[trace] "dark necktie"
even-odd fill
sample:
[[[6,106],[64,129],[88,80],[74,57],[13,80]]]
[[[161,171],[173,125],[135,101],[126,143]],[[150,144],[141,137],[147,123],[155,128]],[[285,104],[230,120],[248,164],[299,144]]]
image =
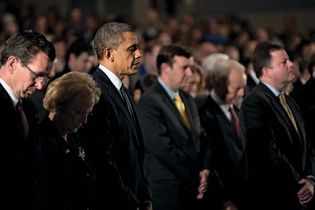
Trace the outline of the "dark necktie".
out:
[[[240,125],[239,118],[236,113],[232,105],[231,107],[230,105],[229,110],[229,111],[231,115],[231,122],[233,126],[235,131],[236,131],[237,135],[240,136]]]
[[[127,90],[124,86],[123,84],[120,89],[120,92],[124,101],[127,106],[129,112],[132,118],[134,119],[133,111],[131,103],[127,95]]]
[[[16,106],[16,110],[18,111],[20,119],[20,122],[23,130],[22,133],[23,131],[23,135],[26,139],[27,138],[29,131],[29,127],[27,119],[25,114],[23,110],[22,102],[20,101],[19,101]]]
[[[298,133],[299,133],[298,130],[296,122],[294,116],[290,107],[287,102],[284,94],[280,94],[279,97],[281,103],[285,110],[293,125],[297,132]]]

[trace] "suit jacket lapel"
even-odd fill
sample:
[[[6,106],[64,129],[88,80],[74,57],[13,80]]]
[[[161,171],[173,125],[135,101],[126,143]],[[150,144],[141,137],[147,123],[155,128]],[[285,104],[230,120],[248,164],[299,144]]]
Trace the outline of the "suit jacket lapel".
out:
[[[293,125],[290,121],[290,119],[278,99],[263,83],[259,83],[259,88],[263,89],[261,90],[263,91],[259,92],[268,103],[270,103],[277,115],[279,115],[278,119],[280,124],[282,124],[286,131],[289,137],[289,141],[292,143],[296,144],[296,142],[293,142],[294,136],[293,138],[292,134],[295,135],[291,132],[295,132],[299,139],[299,135],[297,134]]]
[[[137,146],[140,146],[138,135],[142,133],[140,132],[139,131],[140,127],[135,124],[139,122],[133,120],[125,103],[118,90],[117,89],[104,72],[99,69],[97,71],[96,69],[95,75],[97,75],[103,78],[103,87],[101,87],[102,90],[108,92],[108,94],[112,102],[115,104],[114,107],[117,107],[118,111],[120,111],[124,114],[127,119],[127,121],[131,126],[132,127],[131,131],[135,137]],[[133,101],[130,101],[132,105],[133,110],[135,110],[133,105],[132,102]]]
[[[190,125],[193,126],[193,122],[192,119],[193,119],[191,110],[190,106],[191,106],[187,99],[182,93],[180,90],[180,96],[185,106],[185,110],[187,114]],[[187,127],[182,118],[181,116],[181,120],[185,127],[187,128]]]
[[[208,96],[207,102],[209,111],[213,113],[218,122],[219,122],[220,126],[224,127],[224,131],[226,129],[225,135],[230,135],[232,136],[228,139],[232,139],[235,141],[231,142],[226,142],[227,145],[233,144],[234,143],[233,147],[235,147],[243,151],[245,146],[246,145],[242,144],[241,140],[237,135],[234,129],[230,120],[228,119],[219,106],[213,99],[211,96]]]
[[[161,93],[162,99],[166,104],[166,106],[170,108],[174,114],[177,119],[188,133],[190,133],[189,128],[185,125],[184,121],[181,116],[176,107],[174,101],[172,101],[168,94],[165,91],[162,86],[158,83],[156,83],[156,90]],[[188,115],[189,120],[191,123],[191,120],[189,114]],[[186,107],[187,101],[186,103],[183,101]],[[183,97],[182,100],[184,100]],[[186,111],[187,113],[187,110]]]
[[[13,130],[15,127],[14,134],[16,137],[14,138],[23,139],[23,135],[21,131],[22,128],[20,123],[19,122],[19,115],[15,108],[9,95],[1,84],[0,85],[0,101],[2,109],[3,110],[0,115],[3,118],[9,119],[9,122],[7,122],[12,128]]]
[[[127,96],[130,102],[133,113],[133,118],[130,114],[128,110],[127,108],[126,110],[126,105],[124,101],[123,104],[125,112],[124,112],[127,117],[129,120],[129,121],[133,127],[133,131],[136,131],[138,136],[142,138],[142,135],[141,128],[137,114],[137,111],[136,111],[134,102],[130,95],[131,94],[127,94]],[[137,140],[139,140],[138,137]]]
[[[305,130],[304,125],[303,118],[302,118],[300,113],[297,109],[296,105],[294,103],[291,99],[292,98],[287,97],[287,102],[289,106],[290,107],[296,122],[298,130],[299,131],[298,136],[299,136],[302,143],[305,144],[305,137],[306,139],[305,135],[306,135],[304,131]]]

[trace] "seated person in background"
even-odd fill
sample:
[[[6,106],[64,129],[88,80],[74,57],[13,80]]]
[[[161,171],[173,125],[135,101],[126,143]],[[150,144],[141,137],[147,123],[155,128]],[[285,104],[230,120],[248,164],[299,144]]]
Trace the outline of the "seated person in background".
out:
[[[190,78],[185,81],[181,88],[183,91],[189,94],[190,94],[190,96],[194,98],[197,105],[198,107],[206,97],[207,96],[207,92],[205,88],[205,79],[203,74],[203,70],[201,66],[195,61],[194,62],[191,68],[192,70],[192,74]]]
[[[157,77],[156,75],[148,74],[143,76],[136,82],[135,87],[133,93],[133,98],[136,103],[137,103],[145,92],[153,85],[154,85],[157,79]]]

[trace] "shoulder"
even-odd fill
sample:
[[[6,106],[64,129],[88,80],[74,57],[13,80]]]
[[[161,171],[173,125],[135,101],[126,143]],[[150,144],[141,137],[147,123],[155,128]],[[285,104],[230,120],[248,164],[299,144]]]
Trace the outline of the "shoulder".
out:
[[[249,93],[244,97],[243,103],[247,103],[256,102],[260,101],[261,102],[267,99],[268,95],[268,94],[265,89],[262,88],[257,86],[258,87],[256,87]]]

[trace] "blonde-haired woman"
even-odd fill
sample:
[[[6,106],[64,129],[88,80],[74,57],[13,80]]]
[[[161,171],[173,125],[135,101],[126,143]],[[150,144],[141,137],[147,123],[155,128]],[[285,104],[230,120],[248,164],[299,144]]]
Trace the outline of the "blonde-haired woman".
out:
[[[71,138],[70,134],[75,133],[87,120],[88,115],[92,112],[93,106],[99,101],[100,91],[96,84],[91,76],[85,73],[75,72],[70,72],[51,82],[49,85],[43,101],[44,106],[48,111],[48,115],[39,123],[39,139],[38,156],[40,167],[40,181],[38,195],[38,203],[41,209],[85,210],[89,209],[92,197],[92,183],[90,170],[84,159],[84,151],[81,146],[78,138]]]

